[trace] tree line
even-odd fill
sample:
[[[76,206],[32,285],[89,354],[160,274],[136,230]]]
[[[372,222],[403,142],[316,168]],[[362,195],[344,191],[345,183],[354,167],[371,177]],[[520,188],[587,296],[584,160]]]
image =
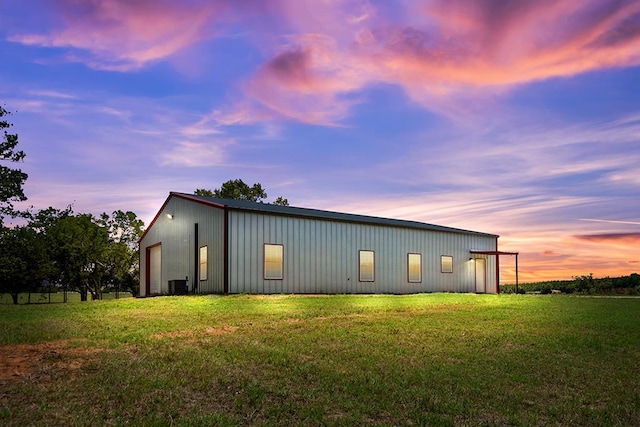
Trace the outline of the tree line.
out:
[[[243,200],[260,203],[264,203],[264,201],[268,196],[265,190],[260,183],[254,183],[251,187],[241,179],[236,179],[224,182],[219,189],[209,190],[211,189],[196,189],[194,192],[195,195],[227,199]],[[281,196],[279,196],[270,204],[285,206],[289,206],[289,200]]]
[[[71,206],[61,210],[51,207],[28,216],[26,225],[11,227],[1,227],[0,232],[0,292],[10,294],[17,305],[19,293],[43,292],[51,289],[78,292],[82,301],[87,301],[89,294],[92,299],[101,299],[103,290],[114,290],[130,292],[135,296],[138,292],[138,259],[137,242],[143,231],[143,223],[133,212],[117,210],[110,215],[104,213],[98,217],[84,213],[75,213]]]
[[[587,275],[576,276],[571,280],[561,280],[519,284],[518,289],[518,293],[532,293],[549,294],[557,292],[568,294],[586,294],[607,295],[611,294],[620,295],[640,295],[640,274],[633,273],[628,276],[614,277],[595,278],[591,272]],[[505,293],[516,293],[516,288],[514,284],[500,285],[500,292]]]

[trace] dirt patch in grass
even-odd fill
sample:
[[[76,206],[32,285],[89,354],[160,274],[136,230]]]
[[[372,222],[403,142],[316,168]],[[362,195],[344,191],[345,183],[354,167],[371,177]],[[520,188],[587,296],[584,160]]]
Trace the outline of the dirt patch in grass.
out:
[[[43,370],[53,369],[71,371],[79,370],[87,362],[94,359],[95,355],[104,350],[97,347],[88,347],[80,346],[87,340],[63,340],[34,344],[24,344],[0,346],[0,381],[18,380],[26,377],[30,377]]]

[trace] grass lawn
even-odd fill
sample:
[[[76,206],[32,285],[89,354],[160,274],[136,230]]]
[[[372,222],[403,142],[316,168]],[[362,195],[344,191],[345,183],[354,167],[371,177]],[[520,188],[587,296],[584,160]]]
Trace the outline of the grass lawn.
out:
[[[640,425],[640,299],[510,295],[425,294],[409,296],[199,296],[126,299],[85,303],[27,305],[0,305],[0,425],[445,425]]]

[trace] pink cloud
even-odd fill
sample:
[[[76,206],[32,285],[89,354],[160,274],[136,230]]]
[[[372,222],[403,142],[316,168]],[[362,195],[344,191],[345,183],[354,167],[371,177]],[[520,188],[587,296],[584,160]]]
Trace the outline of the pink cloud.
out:
[[[349,96],[372,84],[385,83],[401,86],[410,98],[430,109],[451,116],[474,107],[475,103],[483,104],[513,86],[556,77],[562,77],[609,68],[640,65],[640,2],[636,0],[613,2],[564,0],[540,1],[466,0],[455,2],[441,0],[402,3],[403,13],[376,10],[371,4],[357,1],[317,2],[288,2],[279,10],[298,33],[287,38],[272,57],[246,85],[246,94],[267,108],[285,117],[318,124],[333,124],[347,115],[353,103]]]
[[[294,34],[325,34],[337,39],[345,40],[350,38],[354,32],[366,26],[376,15],[376,9],[369,0],[334,0],[330,1],[302,0],[293,1],[287,0],[268,0],[271,13],[281,17],[284,23]]]
[[[334,125],[346,116],[351,106],[358,102],[353,96],[348,96],[359,90],[367,79],[356,71],[348,59],[340,52],[333,38],[318,34],[307,34],[302,36],[291,38],[288,45],[262,66],[254,77],[245,84],[245,92],[253,100],[267,109],[285,117],[309,123],[325,125]]]
[[[96,0],[80,3],[73,0],[59,0],[56,4],[61,19],[60,26],[45,33],[35,33],[12,36],[10,40],[24,44],[51,47],[69,47],[91,52],[89,57],[82,53],[72,53],[67,56],[69,60],[84,62],[93,68],[126,71],[138,69],[150,62],[168,57],[187,46],[213,36],[213,30],[210,24],[213,19],[225,9],[224,2],[178,2],[167,0],[138,0],[134,1],[120,0]]]
[[[635,233],[613,233],[605,234],[583,235],[574,236],[581,240],[598,243],[616,243],[626,245],[638,245],[640,242],[640,231]]]
[[[171,0],[58,0],[55,7],[60,17],[52,29],[14,35],[10,39],[24,44],[72,49],[66,53],[68,60],[82,62],[93,68],[123,71],[137,70],[148,64],[174,56],[179,52],[191,52],[191,57],[180,58],[179,63],[188,63],[196,53],[188,48],[229,31],[231,26],[265,52],[267,59],[242,85],[246,100],[231,102],[245,113],[253,112],[253,121],[276,117],[324,125],[336,125],[346,117],[366,87],[380,83],[397,85],[413,100],[431,110],[451,116],[482,106],[514,86],[555,77],[564,77],[608,68],[640,65],[640,0],[605,2],[598,0],[458,0],[422,0],[373,3],[367,0],[334,0],[329,2],[312,0],[190,0],[182,2]]]
[[[558,76],[568,76],[587,71],[610,67],[635,65],[640,62],[640,3],[636,1],[609,2],[564,0],[556,1],[511,1],[491,0],[479,1],[468,0],[455,2],[430,2],[422,9],[426,23],[430,19],[434,24],[415,27],[397,26],[380,35],[382,39],[391,36],[391,43],[383,42],[382,55],[402,63],[407,63],[425,74],[425,79],[433,78],[448,80],[458,84],[481,85],[507,85]]]
[[[297,1],[273,0],[267,2],[271,20],[279,25],[278,29],[270,28],[279,35],[260,41],[269,45],[265,49],[271,57],[242,85],[246,99],[242,102],[237,102],[225,116],[237,116],[236,108],[245,122],[259,121],[266,117],[278,117],[320,125],[335,126],[348,115],[351,108],[362,100],[357,92],[377,79],[376,74],[360,66],[357,50],[354,45],[360,39],[367,40],[369,28],[377,10],[366,0],[338,0],[327,2],[304,0]]]

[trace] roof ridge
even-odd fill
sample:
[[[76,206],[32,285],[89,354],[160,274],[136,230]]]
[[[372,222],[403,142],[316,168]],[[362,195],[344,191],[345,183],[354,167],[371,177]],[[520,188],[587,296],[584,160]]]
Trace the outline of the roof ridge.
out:
[[[170,196],[176,196],[181,198],[203,203],[220,208],[226,208],[238,210],[262,212],[272,214],[286,215],[318,219],[331,220],[399,227],[468,234],[499,237],[493,234],[428,223],[412,220],[390,218],[375,216],[332,211],[301,207],[276,205],[271,203],[255,202],[246,200],[228,199],[197,195],[178,192],[170,192]]]

